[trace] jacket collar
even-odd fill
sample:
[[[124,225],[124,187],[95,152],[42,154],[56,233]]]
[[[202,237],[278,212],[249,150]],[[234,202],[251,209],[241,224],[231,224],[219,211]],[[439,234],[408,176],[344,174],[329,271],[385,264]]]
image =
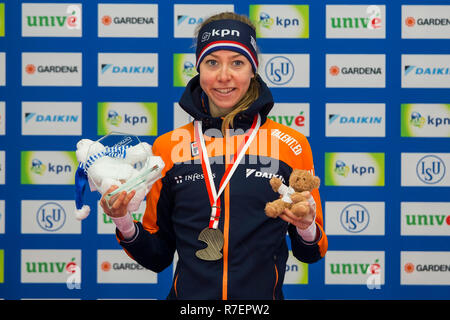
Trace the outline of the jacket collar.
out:
[[[209,114],[208,99],[201,88],[199,82],[199,75],[197,75],[189,81],[181,98],[179,103],[183,110],[184,110],[196,120],[201,120],[203,125],[203,130],[214,128],[221,129],[222,121],[221,117],[214,118]],[[266,120],[268,115],[274,104],[272,95],[269,89],[263,80],[257,75],[257,80],[260,84],[260,93],[258,99],[245,110],[236,115],[234,122],[234,128],[246,130],[250,128],[252,124],[255,115],[259,113],[261,117],[261,126]]]

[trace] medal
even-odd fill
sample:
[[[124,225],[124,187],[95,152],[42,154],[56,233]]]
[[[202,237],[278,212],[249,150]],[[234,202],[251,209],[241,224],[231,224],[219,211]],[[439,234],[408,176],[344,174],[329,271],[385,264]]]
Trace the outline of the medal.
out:
[[[222,255],[221,251],[224,243],[224,238],[222,232],[218,229],[218,225],[220,216],[220,196],[225,188],[243,157],[246,151],[255,137],[260,126],[261,120],[259,113],[254,119],[253,123],[250,129],[247,133],[243,142],[238,148],[238,152],[233,156],[233,165],[229,164],[226,169],[219,186],[219,190],[217,193],[215,186],[208,157],[205,143],[202,131],[202,121],[194,121],[195,129],[195,138],[197,143],[197,147],[201,149],[199,152],[206,186],[210,201],[211,207],[211,212],[209,226],[201,231],[198,240],[205,242],[209,246],[196,252],[196,256],[203,260],[212,261],[221,259]]]
[[[196,252],[197,257],[203,260],[209,261],[213,261],[221,259],[223,255],[220,251],[222,250],[224,242],[224,238],[222,232],[218,229],[214,229],[207,227],[200,232],[198,239],[199,240],[206,243],[207,247]]]

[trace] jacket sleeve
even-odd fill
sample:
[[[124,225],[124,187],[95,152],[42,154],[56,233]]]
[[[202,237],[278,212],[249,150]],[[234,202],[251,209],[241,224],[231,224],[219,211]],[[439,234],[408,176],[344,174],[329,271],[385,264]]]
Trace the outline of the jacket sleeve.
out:
[[[165,162],[165,166],[162,173],[163,177],[154,183],[146,199],[146,209],[142,223],[135,221],[136,227],[136,234],[132,239],[125,241],[117,228],[116,235],[119,243],[130,257],[146,268],[156,272],[160,272],[169,266],[173,261],[175,249],[175,238],[171,220],[172,204],[173,203],[170,188],[169,178],[166,174],[171,167],[170,158],[166,160],[159,147],[163,143],[159,143],[157,138],[153,146],[153,154],[161,156]]]
[[[288,233],[291,240],[291,246],[293,254],[300,261],[307,263],[313,263],[324,257],[327,251],[328,245],[327,237],[323,228],[323,218],[321,202],[319,190],[315,189],[311,192],[316,204],[316,214],[315,225],[316,223],[318,237],[316,241],[312,242],[305,242],[298,233],[294,225],[289,225],[288,229]],[[299,169],[309,170],[311,172],[315,174],[312,153],[310,146],[306,138],[301,139],[302,151],[302,161],[299,162]]]

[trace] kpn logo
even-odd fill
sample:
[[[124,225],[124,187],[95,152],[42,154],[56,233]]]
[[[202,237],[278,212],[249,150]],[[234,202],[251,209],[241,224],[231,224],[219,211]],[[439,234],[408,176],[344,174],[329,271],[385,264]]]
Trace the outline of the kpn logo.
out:
[[[174,70],[173,87],[185,87],[192,78],[198,74],[198,73],[195,67],[195,54],[189,54],[177,53],[173,55]]]
[[[260,38],[309,38],[309,5],[250,5],[249,16],[256,26],[256,36]]]
[[[450,137],[450,104],[401,104],[401,137]]]
[[[325,185],[330,186],[384,186],[385,181],[384,174],[385,160],[384,153],[358,153],[351,152],[347,153],[325,153]]]
[[[113,131],[115,131],[137,135],[157,135],[157,103],[149,102],[98,102],[98,127],[97,131],[98,135],[105,135]]]
[[[75,152],[71,151],[21,151],[21,184],[44,184],[69,185],[74,184],[74,175],[78,165]]]

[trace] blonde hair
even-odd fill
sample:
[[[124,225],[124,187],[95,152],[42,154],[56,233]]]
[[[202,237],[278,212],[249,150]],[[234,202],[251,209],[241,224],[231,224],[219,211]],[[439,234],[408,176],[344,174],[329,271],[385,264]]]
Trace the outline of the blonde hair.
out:
[[[247,109],[252,103],[258,99],[259,95],[260,84],[257,80],[257,73],[251,80],[249,87],[246,94],[243,97],[236,105],[233,110],[224,117],[222,124],[221,130],[224,137],[226,133],[226,129],[233,128],[233,124],[235,116],[239,113]],[[207,19],[201,24],[197,27],[196,32],[196,36],[203,26],[211,22],[221,20],[227,19],[236,20],[244,23],[250,26],[251,28],[256,29],[254,25],[248,17],[244,15],[240,15],[233,12],[224,12],[212,16]]]

